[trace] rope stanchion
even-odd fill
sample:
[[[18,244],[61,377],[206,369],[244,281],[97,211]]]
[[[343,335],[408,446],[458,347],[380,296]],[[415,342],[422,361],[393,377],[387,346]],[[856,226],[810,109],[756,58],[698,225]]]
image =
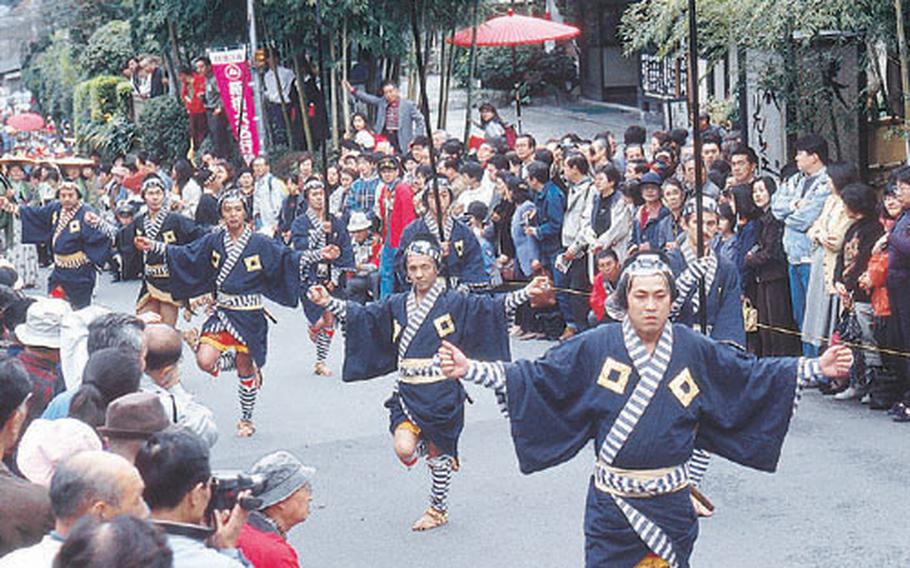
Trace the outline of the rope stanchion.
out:
[[[841,340],[837,340],[837,344],[868,352],[876,352],[881,354],[888,355],[910,359],[910,352],[903,351],[886,348],[864,343],[849,342]],[[759,323],[756,323],[758,328],[765,329],[776,332],[799,337],[804,337],[801,331]],[[551,286],[550,288],[558,293],[562,293],[581,296],[590,296],[591,292],[585,291]],[[502,285],[517,289],[525,286],[527,282],[516,280],[505,280]],[[830,344],[834,339],[829,337],[821,336],[812,336],[809,338]]]

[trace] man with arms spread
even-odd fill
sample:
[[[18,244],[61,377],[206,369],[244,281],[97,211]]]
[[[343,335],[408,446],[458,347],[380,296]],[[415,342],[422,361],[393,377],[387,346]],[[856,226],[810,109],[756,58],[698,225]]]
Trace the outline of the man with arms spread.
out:
[[[784,438],[803,385],[818,372],[831,377],[846,377],[853,362],[849,347],[831,346],[820,359],[774,358],[759,359],[709,339],[686,327],[668,323],[675,287],[670,268],[658,253],[642,253],[629,260],[618,285],[619,300],[628,313],[622,323],[603,326],[549,350],[540,360],[511,363],[485,363],[467,359],[460,349],[445,341],[439,353],[443,374],[494,388],[510,419],[512,436],[522,473],[533,473],[570,460],[593,439],[598,455],[589,487],[585,519],[586,567],[620,567],[651,566],[687,567],[699,526],[689,496],[688,462],[696,446],[748,467],[771,472],[776,468]]]

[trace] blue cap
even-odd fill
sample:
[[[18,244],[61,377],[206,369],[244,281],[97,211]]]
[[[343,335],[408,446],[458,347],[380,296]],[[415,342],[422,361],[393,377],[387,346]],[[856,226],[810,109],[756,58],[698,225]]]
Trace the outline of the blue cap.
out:
[[[639,181],[640,185],[655,185],[661,187],[663,183],[663,180],[660,175],[654,172],[647,172],[641,177]]]

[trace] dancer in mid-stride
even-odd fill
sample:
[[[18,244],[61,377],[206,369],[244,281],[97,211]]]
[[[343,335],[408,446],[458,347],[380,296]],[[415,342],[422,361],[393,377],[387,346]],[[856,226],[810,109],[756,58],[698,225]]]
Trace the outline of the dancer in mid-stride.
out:
[[[220,370],[236,369],[239,379],[241,418],[237,426],[237,436],[249,437],[256,431],[252,416],[257,395],[262,383],[261,370],[266,363],[268,326],[262,296],[290,308],[297,305],[301,287],[301,276],[308,268],[307,258],[272,239],[252,231],[246,220],[247,214],[243,196],[239,191],[231,190],[221,196],[220,207],[223,227],[187,245],[168,245],[145,236],[137,236],[134,240],[137,249],[163,255],[169,271],[172,297],[179,301],[210,295],[211,316],[204,323],[196,352],[197,366],[216,377]]]
[[[143,236],[166,245],[185,245],[204,235],[207,231],[186,216],[168,210],[167,190],[162,179],[153,174],[146,177],[141,187],[141,193],[147,209],[138,215],[133,222],[120,229],[102,220],[98,215],[91,213],[86,215],[87,222],[98,227],[112,239],[129,247],[133,246],[134,238]],[[162,322],[175,327],[181,302],[175,300],[170,293],[170,274],[162,254],[152,251],[141,253],[143,271],[142,284],[136,306],[136,313],[154,312],[159,315]]]
[[[4,196],[0,196],[0,208],[19,217],[22,224],[22,243],[35,244],[47,244],[53,255],[53,269],[48,279],[49,296],[68,300],[76,310],[90,305],[96,279],[97,267],[103,267],[110,255],[110,241],[107,235],[86,221],[86,215],[91,216],[93,209],[82,202],[82,195],[79,186],[71,182],[62,182],[59,187],[56,200],[40,207],[35,207],[13,204]]]
[[[429,234],[415,236],[405,251],[404,261],[412,288],[410,292],[395,294],[375,303],[365,305],[333,299],[322,285],[310,289],[310,296],[314,304],[325,307],[343,322],[346,337],[343,380],[347,382],[374,378],[398,371],[398,380],[392,395],[385,404],[390,414],[390,427],[397,456],[409,468],[425,455],[432,478],[430,505],[411,528],[418,532],[445,525],[448,519],[448,492],[453,472],[458,469],[458,440],[464,425],[464,404],[466,394],[461,384],[444,378],[434,357],[443,340],[452,341],[476,359],[487,360],[509,359],[510,355],[508,336],[509,321],[519,305],[544,293],[546,279],[536,279],[523,289],[497,297],[451,290],[438,278],[442,254],[436,239]]]
[[[291,225],[290,247],[312,259],[305,275],[308,286],[320,284],[336,294],[344,291],[344,271],[355,269],[352,245],[344,221],[326,213],[326,203],[325,186],[320,179],[313,177],[305,182],[303,190],[307,206],[305,212],[297,217]],[[335,330],[335,319],[333,315],[312,303],[304,294],[301,300],[305,314],[310,323],[310,336],[316,346],[315,374],[325,376],[333,374],[326,363],[329,349]]]
[[[617,287],[620,303],[628,312],[622,323],[600,326],[553,348],[537,361],[484,362],[468,359],[460,347],[445,341],[439,353],[442,372],[448,377],[471,381],[494,389],[511,422],[511,433],[522,473],[533,473],[570,460],[593,439],[597,454],[588,492],[585,520],[586,567],[687,567],[699,527],[688,490],[690,482],[688,462],[696,446],[743,465],[765,471],[774,471],[802,387],[815,375],[846,378],[853,360],[849,347],[832,346],[819,359],[757,358],[708,338],[683,325],[668,323],[676,288],[671,270],[661,255],[643,252],[627,263]]]

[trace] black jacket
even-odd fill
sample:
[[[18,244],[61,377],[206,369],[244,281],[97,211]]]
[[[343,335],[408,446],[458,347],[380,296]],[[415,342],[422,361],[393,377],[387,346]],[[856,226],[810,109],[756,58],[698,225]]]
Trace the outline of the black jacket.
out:
[[[758,219],[760,227],[757,242],[751,251],[751,255],[746,257],[746,265],[751,268],[757,282],[763,282],[788,278],[788,266],[782,243],[783,229],[783,223],[774,217],[769,207]]]

